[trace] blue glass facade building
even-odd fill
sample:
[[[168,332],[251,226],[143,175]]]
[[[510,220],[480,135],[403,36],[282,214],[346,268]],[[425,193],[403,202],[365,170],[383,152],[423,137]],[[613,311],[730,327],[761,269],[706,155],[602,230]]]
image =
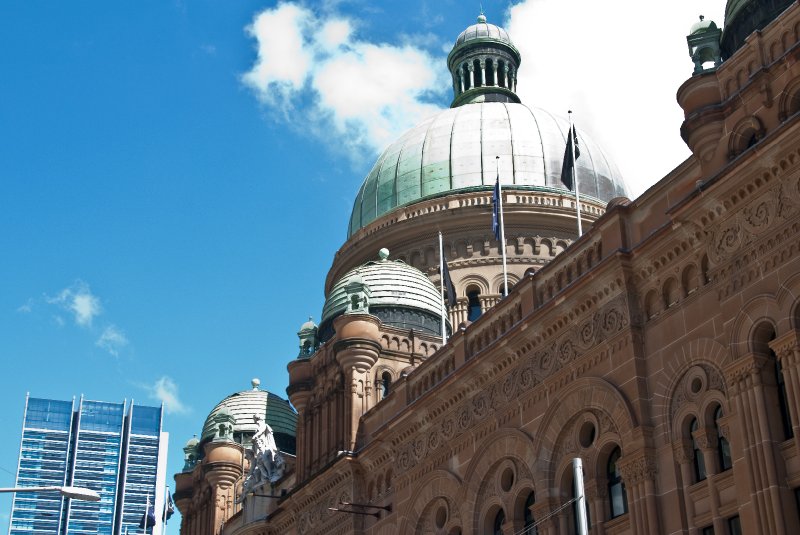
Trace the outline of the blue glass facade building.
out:
[[[125,402],[119,403],[85,400],[62,401],[29,397],[26,402],[16,483],[18,487],[65,486],[85,487],[96,491],[102,496],[98,503],[63,498],[57,493],[30,492],[15,494],[8,535],[55,535],[122,535],[141,532],[138,525],[149,502],[157,512],[163,509],[166,473],[167,434],[162,431],[162,409]],[[158,523],[149,533],[159,535],[162,531],[160,515],[156,515]]]

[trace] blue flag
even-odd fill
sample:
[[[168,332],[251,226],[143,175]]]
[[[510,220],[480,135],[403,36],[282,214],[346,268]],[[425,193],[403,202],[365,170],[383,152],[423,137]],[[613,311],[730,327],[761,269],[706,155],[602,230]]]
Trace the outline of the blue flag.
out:
[[[501,237],[500,218],[500,199],[501,191],[500,193],[499,173],[498,175],[493,194],[492,230],[497,241],[500,241]]]
[[[155,515],[153,506],[148,504],[147,510],[145,514],[143,514],[139,524],[139,529],[144,529],[154,527],[156,523]]]

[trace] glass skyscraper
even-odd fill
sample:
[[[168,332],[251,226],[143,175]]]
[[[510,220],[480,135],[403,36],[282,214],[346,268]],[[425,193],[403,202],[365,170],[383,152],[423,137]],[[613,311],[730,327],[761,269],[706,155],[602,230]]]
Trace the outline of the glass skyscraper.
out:
[[[25,410],[16,483],[16,487],[67,486],[84,487],[97,491],[102,498],[98,503],[63,498],[57,493],[28,492],[17,493],[13,500],[9,535],[33,534],[64,535],[123,535],[143,532],[138,527],[148,503],[159,513],[164,508],[166,473],[167,433],[162,431],[162,408],[139,405],[129,402],[115,403],[86,400],[63,401],[28,397]],[[162,516],[156,513],[156,525],[147,534],[162,535]]]

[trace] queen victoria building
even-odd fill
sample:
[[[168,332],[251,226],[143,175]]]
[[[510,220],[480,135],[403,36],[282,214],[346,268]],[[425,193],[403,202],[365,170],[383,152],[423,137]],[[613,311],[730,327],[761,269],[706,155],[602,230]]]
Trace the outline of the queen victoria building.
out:
[[[288,401],[254,387],[227,397],[210,413],[199,438],[186,443],[186,466],[176,477],[175,501],[182,514],[182,535],[370,534],[517,534],[564,535],[576,533],[572,459],[582,459],[590,534],[790,535],[800,533],[800,45],[800,4],[784,0],[728,0],[723,26],[701,19],[689,30],[686,81],[676,80],[677,100],[686,115],[680,133],[693,155],[633,201],[617,168],[599,144],[578,131],[577,179],[584,235],[576,234],[576,195],[560,181],[569,125],[567,119],[520,100],[515,89],[522,60],[511,35],[482,16],[458,36],[448,58],[454,96],[452,105],[393,142],[377,160],[355,197],[346,237],[327,275],[321,321],[300,326],[298,356],[289,363]],[[442,325],[439,230],[455,294]],[[500,175],[506,239],[502,244],[491,232],[493,188]],[[507,289],[502,266],[503,250],[509,263]]]

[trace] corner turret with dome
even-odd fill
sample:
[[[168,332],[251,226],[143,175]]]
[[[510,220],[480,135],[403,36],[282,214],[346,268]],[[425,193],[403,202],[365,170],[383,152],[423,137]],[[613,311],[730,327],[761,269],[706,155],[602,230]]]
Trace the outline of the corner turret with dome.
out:
[[[369,313],[379,318],[383,324],[403,329],[410,329],[435,335],[441,333],[441,297],[439,291],[424,273],[400,260],[389,260],[389,250],[383,247],[379,252],[379,260],[368,262],[348,272],[333,286],[324,304],[319,332],[320,342],[325,342],[333,336],[333,320],[342,314]],[[445,327],[450,331],[450,324]]]
[[[260,389],[260,379],[254,378],[251,382],[252,388],[231,394],[218,403],[210,412],[203,426],[200,441],[195,447],[202,456],[202,447],[219,435],[219,427],[217,421],[220,415],[230,415],[232,427],[229,439],[236,444],[248,445],[258,428],[252,417],[257,415],[268,423],[274,430],[276,443],[281,450],[290,454],[295,454],[295,440],[297,415],[288,402],[280,397],[270,392]]]

